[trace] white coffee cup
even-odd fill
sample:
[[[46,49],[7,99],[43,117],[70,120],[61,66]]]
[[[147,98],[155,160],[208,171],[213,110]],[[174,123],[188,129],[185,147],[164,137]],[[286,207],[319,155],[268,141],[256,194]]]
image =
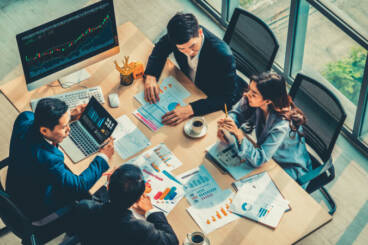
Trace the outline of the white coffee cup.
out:
[[[191,129],[193,133],[193,134],[197,135],[201,133],[203,129],[203,128],[205,125],[205,121],[203,117],[193,117],[191,123]]]

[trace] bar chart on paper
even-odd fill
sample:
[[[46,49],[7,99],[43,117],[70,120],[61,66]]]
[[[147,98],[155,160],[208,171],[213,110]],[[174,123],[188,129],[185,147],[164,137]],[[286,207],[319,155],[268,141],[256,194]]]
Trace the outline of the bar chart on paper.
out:
[[[163,174],[152,171],[152,169],[145,166],[143,169],[143,173],[146,183],[145,194],[150,197],[153,205],[163,211],[167,214],[171,211],[182,198],[184,195],[184,191],[181,185],[178,184],[167,177]]]
[[[227,198],[218,204],[203,208],[193,206],[186,209],[198,225],[199,225],[203,232],[207,234],[239,218],[239,216],[233,214],[229,209],[233,199],[233,193],[229,190],[225,191],[224,190],[224,194],[231,193]]]
[[[186,195],[186,199],[188,200],[191,205],[203,205],[210,199],[218,194],[221,190],[220,188],[204,166],[202,164],[200,167],[190,170],[178,176],[179,181],[184,185]]]

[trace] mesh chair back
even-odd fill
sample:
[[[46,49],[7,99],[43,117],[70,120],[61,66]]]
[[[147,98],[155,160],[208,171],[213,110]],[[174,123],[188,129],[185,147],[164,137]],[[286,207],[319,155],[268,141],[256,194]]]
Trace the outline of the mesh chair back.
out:
[[[0,191],[0,216],[6,226],[9,227],[12,232],[20,238],[23,239],[30,235],[32,230],[31,222],[26,218],[23,214],[12,201],[7,193]]]
[[[238,70],[248,77],[270,70],[279,47],[278,41],[269,27],[260,19],[254,15],[240,8],[236,8],[232,16],[231,20],[224,36],[224,40],[231,48],[235,58]]]
[[[339,133],[346,118],[346,114],[341,104],[334,94],[322,84],[302,74],[298,74],[292,86],[289,94],[293,99],[294,103],[303,111],[307,119],[306,125],[303,126],[304,131],[307,144],[312,147],[314,151],[318,154],[322,161],[326,162],[330,157]]]

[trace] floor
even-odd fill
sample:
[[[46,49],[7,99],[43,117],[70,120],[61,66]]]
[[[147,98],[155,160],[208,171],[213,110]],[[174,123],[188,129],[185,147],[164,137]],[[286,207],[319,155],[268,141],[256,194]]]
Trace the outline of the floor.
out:
[[[368,159],[356,150],[344,137],[340,135],[333,154],[334,164],[336,168],[336,179],[326,187],[337,203],[337,210],[332,221],[296,244],[302,245],[330,245],[334,244],[341,245],[349,244],[358,245],[368,244],[368,192],[364,187],[368,186]],[[78,0],[0,0],[0,28],[1,32],[0,39],[0,85],[23,73],[22,72],[15,38],[16,34],[71,12],[96,1]],[[189,0],[114,0],[115,10],[118,25],[130,20],[153,41],[157,40],[159,36],[163,33],[168,20],[177,11],[193,12],[202,24],[222,38],[223,32],[216,24]],[[8,155],[9,142],[12,125],[16,117],[17,113],[4,96],[0,95],[0,114],[2,115],[0,123],[0,160]],[[0,238],[0,245],[7,245],[20,244],[20,240],[12,234],[8,234]],[[63,235],[47,244],[59,244],[64,239]],[[312,196],[324,206],[319,192]],[[4,181],[4,172],[0,178]]]

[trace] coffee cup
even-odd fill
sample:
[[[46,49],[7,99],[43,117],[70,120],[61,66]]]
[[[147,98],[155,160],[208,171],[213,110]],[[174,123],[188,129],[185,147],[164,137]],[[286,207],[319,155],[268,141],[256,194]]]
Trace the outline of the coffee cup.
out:
[[[206,238],[204,233],[200,232],[195,232],[187,234],[187,242],[183,244],[194,245],[203,245],[208,244],[208,245],[210,244],[206,243]]]
[[[201,133],[205,124],[205,121],[203,117],[194,117],[192,120],[191,125],[191,129],[193,133],[193,134],[197,135]]]

